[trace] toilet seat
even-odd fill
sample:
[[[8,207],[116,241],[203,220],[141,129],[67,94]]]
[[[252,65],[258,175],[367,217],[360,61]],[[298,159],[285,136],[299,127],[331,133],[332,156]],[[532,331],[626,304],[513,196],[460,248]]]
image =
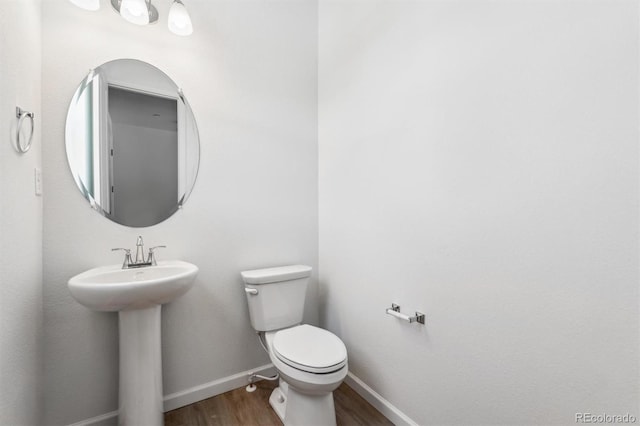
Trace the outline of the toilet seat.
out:
[[[337,371],[344,367],[347,362],[347,353],[345,345],[339,338],[329,331],[309,325],[304,324],[276,332],[273,338],[272,346],[273,354],[281,361],[291,367],[308,373],[325,374]]]

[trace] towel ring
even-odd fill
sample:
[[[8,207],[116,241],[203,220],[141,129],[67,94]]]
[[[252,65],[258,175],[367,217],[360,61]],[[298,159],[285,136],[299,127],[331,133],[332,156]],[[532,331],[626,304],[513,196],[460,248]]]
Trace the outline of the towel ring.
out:
[[[26,153],[30,149],[32,141],[34,130],[34,113],[24,110],[19,107],[16,107],[16,116],[18,119],[18,123],[16,129],[16,147],[20,153]],[[22,137],[21,139],[21,130],[25,120],[25,118],[29,118],[30,124],[30,130],[28,139],[25,144]]]

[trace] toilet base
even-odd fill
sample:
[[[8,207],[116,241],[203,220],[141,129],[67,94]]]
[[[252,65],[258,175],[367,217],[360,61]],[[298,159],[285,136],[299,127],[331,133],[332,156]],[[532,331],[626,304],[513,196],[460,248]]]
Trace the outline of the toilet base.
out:
[[[269,399],[269,403],[276,413],[282,422],[284,423],[284,419],[286,407],[286,396],[282,391],[280,387],[276,387],[272,392]]]
[[[295,389],[285,383],[280,382],[283,386],[275,388],[269,399],[270,404],[285,426],[336,426],[335,410],[333,396],[332,392],[318,395],[312,395],[299,392]]]

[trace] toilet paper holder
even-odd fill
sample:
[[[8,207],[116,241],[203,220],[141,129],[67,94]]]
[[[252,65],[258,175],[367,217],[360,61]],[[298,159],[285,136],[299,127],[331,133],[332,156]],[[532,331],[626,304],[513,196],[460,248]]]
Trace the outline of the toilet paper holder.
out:
[[[425,325],[425,314],[420,312],[416,311],[414,316],[405,315],[400,312],[400,306],[394,303],[393,302],[391,308],[386,308],[386,314],[390,315],[402,320],[412,323],[416,322]]]

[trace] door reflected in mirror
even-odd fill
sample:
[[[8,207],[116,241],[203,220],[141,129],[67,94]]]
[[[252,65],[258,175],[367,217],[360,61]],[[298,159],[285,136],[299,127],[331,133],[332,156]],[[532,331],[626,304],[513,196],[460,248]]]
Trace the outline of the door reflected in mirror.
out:
[[[186,100],[177,86],[165,73],[146,63],[130,59],[122,59],[106,63],[91,71],[76,90],[68,111],[66,127],[66,148],[69,165],[78,188],[94,209],[112,221],[128,226],[141,227],[154,225],[172,216],[188,198],[196,179],[199,162],[199,140],[195,118]]]

